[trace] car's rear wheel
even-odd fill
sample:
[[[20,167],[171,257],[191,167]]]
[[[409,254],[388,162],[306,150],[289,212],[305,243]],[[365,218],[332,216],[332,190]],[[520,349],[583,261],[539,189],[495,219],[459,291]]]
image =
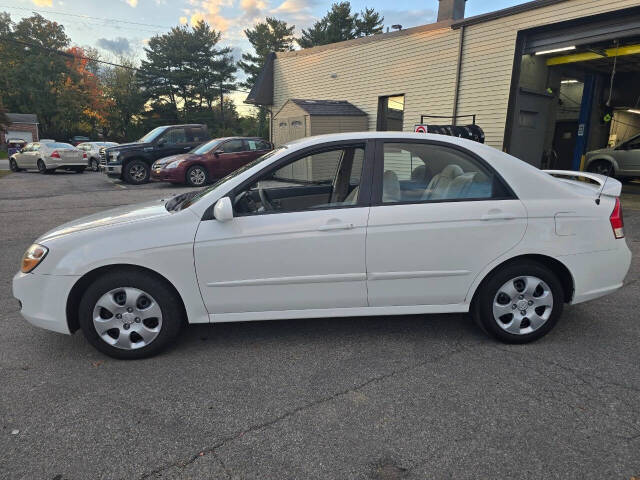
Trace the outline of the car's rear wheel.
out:
[[[79,310],[79,324],[86,338],[98,350],[112,357],[120,359],[136,359],[155,355],[168,346],[178,334],[184,321],[180,300],[172,289],[164,281],[144,272],[130,271],[115,271],[101,277],[88,287],[80,303]]]
[[[41,159],[40,158],[37,162],[37,166],[39,173],[44,174],[48,173],[49,171],[46,167],[46,166],[43,160]]]
[[[507,265],[492,274],[482,285],[473,303],[472,312],[475,319],[489,334],[506,343],[527,343],[538,339],[545,335],[554,327],[562,313],[564,302],[564,294],[561,282],[551,270],[539,263],[523,261]]]
[[[128,183],[137,185],[149,182],[150,170],[148,165],[144,162],[140,160],[134,160],[127,163],[124,168],[124,172],[123,176],[125,181]]]
[[[596,160],[589,165],[588,170],[589,172],[598,174],[603,175],[613,175],[613,171],[611,168],[612,164],[608,161],[604,160]]]
[[[205,185],[208,181],[208,177],[207,172],[205,168],[199,165],[196,165],[189,168],[186,173],[185,179],[187,184],[191,186],[201,186]]]
[[[13,172],[19,172],[20,170],[15,159],[10,159],[9,166],[10,164],[10,170]]]

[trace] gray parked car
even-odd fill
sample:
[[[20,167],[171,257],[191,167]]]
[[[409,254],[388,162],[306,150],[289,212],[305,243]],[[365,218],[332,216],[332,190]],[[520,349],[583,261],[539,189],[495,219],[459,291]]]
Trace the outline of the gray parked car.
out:
[[[618,177],[640,177],[640,134],[621,143],[613,148],[606,148],[586,153],[584,169],[590,172],[607,175],[611,171],[611,175]]]

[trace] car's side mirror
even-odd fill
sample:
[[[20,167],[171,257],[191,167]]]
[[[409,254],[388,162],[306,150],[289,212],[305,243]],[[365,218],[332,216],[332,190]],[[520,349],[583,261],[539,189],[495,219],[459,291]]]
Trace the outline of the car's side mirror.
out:
[[[215,219],[221,222],[225,222],[229,221],[233,219],[233,209],[231,201],[229,197],[223,197],[218,200],[215,205],[213,211]]]

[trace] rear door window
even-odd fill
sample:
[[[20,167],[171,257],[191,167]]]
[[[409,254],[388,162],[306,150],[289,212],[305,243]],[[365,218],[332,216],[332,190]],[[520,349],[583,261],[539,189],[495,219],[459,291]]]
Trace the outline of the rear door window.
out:
[[[241,139],[233,139],[226,142],[221,146],[225,153],[235,153],[242,152],[246,150],[245,142]]]

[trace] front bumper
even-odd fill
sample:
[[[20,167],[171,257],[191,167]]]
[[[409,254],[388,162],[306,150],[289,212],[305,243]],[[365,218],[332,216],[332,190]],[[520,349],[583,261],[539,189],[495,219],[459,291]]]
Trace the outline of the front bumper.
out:
[[[13,279],[13,296],[21,302],[22,307],[20,313],[28,322],[35,326],[60,333],[71,334],[66,317],[66,303],[72,287],[80,277],[76,276],[56,275],[42,275],[35,273],[17,273]]]
[[[150,176],[151,180],[156,181],[164,181],[174,183],[180,183],[184,182],[184,171],[180,168],[170,169],[156,168],[152,168]]]
[[[101,170],[105,173],[110,176],[120,176],[122,172],[122,165],[110,165],[108,164],[104,166],[101,166]]]

